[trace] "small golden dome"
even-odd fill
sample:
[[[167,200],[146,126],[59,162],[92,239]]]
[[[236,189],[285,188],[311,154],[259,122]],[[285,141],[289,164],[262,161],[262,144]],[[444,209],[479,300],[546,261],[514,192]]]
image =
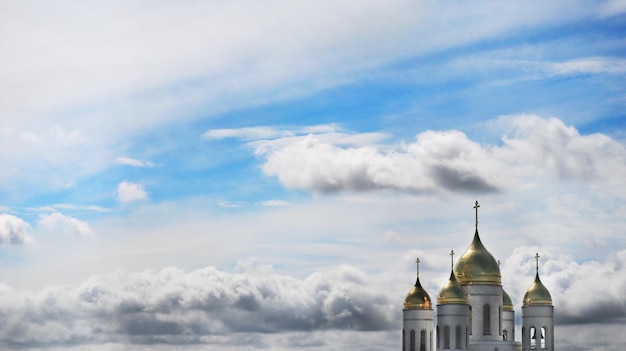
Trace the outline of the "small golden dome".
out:
[[[495,259],[486,249],[482,243],[476,230],[473,240],[469,247],[457,262],[454,270],[459,283],[464,285],[469,284],[478,284],[501,285],[501,276],[499,266]]]
[[[551,296],[548,290],[542,283],[539,278],[538,271],[535,278],[533,283],[527,291],[524,296],[523,301],[523,306],[543,305],[548,306],[552,306],[552,301]]]
[[[414,286],[407,295],[405,299],[404,305],[404,309],[413,309],[428,310],[432,310],[432,305],[430,297],[426,291],[422,287],[419,280],[419,275]]]
[[[503,310],[506,311],[513,311],[513,307],[514,307],[511,299],[504,289],[502,290],[503,302]]]
[[[441,305],[444,304],[468,304],[467,294],[461,285],[457,281],[453,271],[451,271],[450,277],[447,283],[443,287],[440,292],[438,298],[437,303]]]

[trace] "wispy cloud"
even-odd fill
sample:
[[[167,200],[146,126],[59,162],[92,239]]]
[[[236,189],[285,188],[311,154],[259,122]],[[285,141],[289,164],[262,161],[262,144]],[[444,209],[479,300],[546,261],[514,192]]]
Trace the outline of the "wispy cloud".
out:
[[[115,159],[115,163],[123,165],[126,165],[134,167],[147,168],[153,168],[161,166],[161,165],[148,161],[142,161],[126,157],[118,157]]]
[[[601,74],[622,75],[626,73],[626,60],[616,57],[596,56],[598,57],[585,57],[559,62],[555,62],[535,60],[499,60],[495,61],[496,65],[519,69],[536,73],[538,78],[543,77],[562,76],[584,74]],[[490,63],[494,62],[493,60],[484,59]]]
[[[28,207],[23,209],[28,211],[39,212],[57,212],[60,208],[61,210],[84,211],[104,213],[112,212],[112,209],[96,205],[87,205],[75,204],[61,203],[59,204],[54,204],[45,206],[35,207]]]
[[[325,134],[337,132],[341,130],[340,126],[336,124],[324,124],[322,125],[318,125],[294,128],[295,127],[281,127],[267,126],[249,127],[225,129],[215,129],[209,130],[201,135],[207,139],[217,139],[234,138],[249,141],[253,141],[269,139],[285,138],[302,135],[313,134]]]

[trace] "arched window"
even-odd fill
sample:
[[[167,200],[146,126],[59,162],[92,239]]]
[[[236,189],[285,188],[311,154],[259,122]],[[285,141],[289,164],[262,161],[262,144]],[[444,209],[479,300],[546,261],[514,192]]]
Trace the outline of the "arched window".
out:
[[[432,351],[433,345],[433,332],[431,329],[430,333],[429,344],[429,351]]]
[[[472,306],[469,306],[469,313],[470,311],[469,318],[469,335],[472,335],[473,333],[473,317],[472,319],[473,313]]]
[[[415,330],[411,330],[410,335],[410,351],[416,351],[415,346]]]
[[[499,324],[498,329],[501,336],[502,334],[502,306],[499,306],[499,320],[498,322]]]
[[[536,332],[536,328],[533,326],[532,325],[529,329],[530,339],[530,348],[531,350],[535,350],[536,348],[536,341],[537,337]]]
[[[449,326],[445,326],[444,331],[444,349],[450,349],[450,328]]]
[[[402,331],[402,350],[405,351],[406,351],[406,346],[405,333],[406,335],[404,328]]]
[[[441,336],[440,329],[438,324],[436,327],[436,338],[437,336],[436,345],[436,346],[438,350],[441,346],[441,341],[440,343]]]
[[[483,307],[483,335],[491,335],[490,327],[490,305],[486,304]]]
[[[525,327],[522,327],[522,340],[523,348],[525,349],[527,346],[526,347],[525,331]]]
[[[546,327],[542,327],[541,330],[541,335],[540,333],[541,339],[541,349],[546,349]]]
[[[508,332],[505,328],[503,331],[503,335],[502,336],[504,341],[507,341],[508,337]]]
[[[423,329],[420,333],[420,351],[426,351],[426,331],[424,330]]]
[[[460,349],[461,347],[461,326],[459,325],[457,325],[455,329],[455,347],[456,349]]]

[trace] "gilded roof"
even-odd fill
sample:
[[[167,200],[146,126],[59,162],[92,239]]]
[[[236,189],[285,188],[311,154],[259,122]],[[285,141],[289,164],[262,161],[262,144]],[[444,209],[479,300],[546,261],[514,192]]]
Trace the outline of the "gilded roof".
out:
[[[451,271],[450,278],[440,291],[437,302],[439,304],[468,304],[467,294],[463,288],[456,279],[453,271]]]
[[[503,288],[502,292],[503,302],[503,310],[506,311],[513,311],[513,306],[514,308],[512,301],[510,297]]]
[[[482,243],[476,230],[473,240],[466,252],[461,256],[457,262],[454,270],[459,283],[463,285],[474,284],[478,284],[501,285],[501,276],[499,266],[496,260],[487,250]]]
[[[432,310],[432,303],[429,295],[423,288],[420,283],[418,275],[416,282],[414,286],[407,295],[405,299],[404,305],[404,309],[413,309],[428,310]]]
[[[523,306],[544,305],[548,306],[552,306],[552,301],[551,296],[547,288],[543,284],[540,280],[538,273],[537,273],[534,281],[525,294],[523,300]]]

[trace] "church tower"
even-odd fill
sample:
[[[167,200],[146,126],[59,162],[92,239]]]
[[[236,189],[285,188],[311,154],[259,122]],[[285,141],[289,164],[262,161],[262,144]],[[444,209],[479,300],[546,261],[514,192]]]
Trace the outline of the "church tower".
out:
[[[454,270],[459,283],[466,290],[471,308],[471,317],[469,335],[469,344],[479,345],[483,343],[492,344],[491,342],[502,341],[502,318],[503,300],[500,269],[498,263],[481,242],[478,231],[478,201],[474,207],[476,211],[476,226],[473,240],[469,247],[457,262]]]
[[[416,261],[417,267],[417,278],[415,284],[406,297],[404,302],[403,315],[402,351],[433,351],[433,327],[434,323],[432,303],[430,297],[420,284],[419,275],[419,257]]]
[[[451,254],[451,269],[450,278],[440,291],[437,302],[437,319],[436,336],[437,340],[436,345],[436,350],[468,350],[469,346],[470,308],[468,304],[468,298],[466,292],[456,279],[453,268],[454,252],[452,249]]]
[[[535,350],[541,350],[554,351],[554,312],[550,293],[540,280],[538,272],[539,264],[539,254],[535,254],[536,264],[536,276],[534,281],[525,294],[523,299],[522,314],[522,348],[524,351]]]

